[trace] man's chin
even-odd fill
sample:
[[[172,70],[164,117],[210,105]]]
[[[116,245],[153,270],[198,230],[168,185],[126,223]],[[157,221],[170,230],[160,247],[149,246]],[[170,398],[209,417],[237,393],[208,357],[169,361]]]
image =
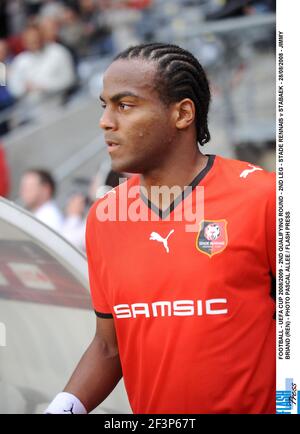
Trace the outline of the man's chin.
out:
[[[114,172],[121,173],[141,173],[141,172],[137,166],[137,165],[132,162],[116,160],[117,159],[113,160],[112,158],[111,163],[111,168]]]

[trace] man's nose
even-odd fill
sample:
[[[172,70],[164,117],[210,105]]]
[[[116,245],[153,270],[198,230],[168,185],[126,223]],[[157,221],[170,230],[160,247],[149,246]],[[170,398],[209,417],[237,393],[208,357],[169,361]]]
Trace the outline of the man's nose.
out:
[[[116,128],[116,123],[112,115],[109,111],[110,110],[105,109],[100,119],[99,124],[100,128],[105,130],[114,129]]]

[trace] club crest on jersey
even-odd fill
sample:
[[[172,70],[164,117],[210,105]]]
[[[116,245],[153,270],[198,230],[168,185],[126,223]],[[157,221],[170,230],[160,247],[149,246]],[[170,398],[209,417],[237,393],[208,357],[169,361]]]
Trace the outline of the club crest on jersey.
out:
[[[199,231],[196,238],[196,248],[201,252],[211,257],[216,254],[221,253],[226,247],[228,242],[227,229],[227,221],[224,219],[220,220],[201,220]]]

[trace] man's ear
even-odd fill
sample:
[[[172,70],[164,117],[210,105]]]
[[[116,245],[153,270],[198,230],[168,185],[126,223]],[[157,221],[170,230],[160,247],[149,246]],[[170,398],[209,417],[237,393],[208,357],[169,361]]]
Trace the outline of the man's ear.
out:
[[[175,124],[178,129],[184,129],[188,127],[194,122],[195,118],[195,112],[196,112],[194,103],[191,99],[187,98],[186,98],[175,104]]]

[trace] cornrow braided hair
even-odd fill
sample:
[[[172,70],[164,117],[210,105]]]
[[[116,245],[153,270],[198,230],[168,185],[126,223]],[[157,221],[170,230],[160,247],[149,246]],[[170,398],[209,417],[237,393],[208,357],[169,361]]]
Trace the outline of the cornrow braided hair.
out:
[[[202,146],[210,140],[210,134],[208,128],[208,115],[209,105],[211,97],[208,80],[202,67],[196,58],[188,51],[178,46],[169,44],[157,43],[150,43],[130,47],[116,56],[113,60],[124,59],[129,60],[134,58],[143,60],[152,61],[157,64],[157,72],[154,85],[155,89],[160,95],[163,102],[168,105],[175,102],[178,102],[185,98],[189,98],[195,103],[196,117],[197,141]]]

